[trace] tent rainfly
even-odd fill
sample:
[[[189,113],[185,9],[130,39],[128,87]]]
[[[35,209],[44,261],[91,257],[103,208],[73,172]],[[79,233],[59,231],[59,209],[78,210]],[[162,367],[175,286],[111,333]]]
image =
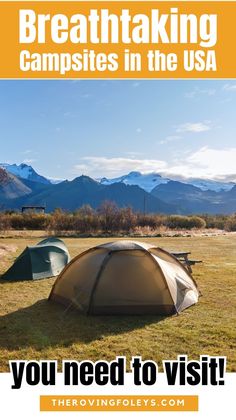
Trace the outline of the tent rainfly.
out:
[[[58,275],[70,260],[70,256],[67,248],[63,241],[57,238],[51,237],[39,242],[36,246],[28,247],[18,257],[15,262],[1,278],[5,280],[37,280]]]
[[[57,279],[52,289],[49,299],[60,302],[68,307],[73,306],[78,308],[83,313],[95,315],[105,314],[134,315],[148,314],[167,315],[177,313],[198,302],[199,293],[196,283],[190,274],[180,262],[170,254],[162,249],[150,244],[130,241],[118,241],[100,245],[90,249],[74,258],[65,268]]]

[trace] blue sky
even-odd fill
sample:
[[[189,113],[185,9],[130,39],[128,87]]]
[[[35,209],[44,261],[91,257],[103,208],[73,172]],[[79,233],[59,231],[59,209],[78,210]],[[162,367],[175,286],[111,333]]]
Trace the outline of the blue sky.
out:
[[[115,177],[133,170],[144,172],[154,171],[166,174],[236,180],[236,81],[146,81],[142,80],[108,81],[71,81],[0,81],[0,93],[1,161],[12,163],[28,162],[40,173],[46,176],[71,179],[83,173],[95,177]]]

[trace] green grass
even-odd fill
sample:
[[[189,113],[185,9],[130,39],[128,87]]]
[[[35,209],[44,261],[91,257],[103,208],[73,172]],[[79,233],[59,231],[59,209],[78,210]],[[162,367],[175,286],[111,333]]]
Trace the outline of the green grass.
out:
[[[230,235],[213,237],[184,237],[142,239],[142,241],[150,242],[170,250],[184,250],[192,252],[192,258],[201,259],[205,262],[194,267],[194,276],[203,295],[197,305],[186,310],[178,316],[162,318],[156,316],[114,317],[85,317],[74,311],[65,312],[65,308],[47,300],[50,291],[55,279],[48,279],[37,281],[8,282],[0,281],[0,371],[8,371],[8,359],[57,359],[60,363],[61,359],[106,359],[110,360],[119,355],[124,355],[129,359],[134,355],[140,355],[144,358],[150,358],[160,363],[162,359],[173,359],[179,354],[186,354],[192,358],[199,358],[199,354],[227,355],[227,371],[236,371],[236,236]],[[37,243],[37,238],[25,239],[27,238],[17,238],[0,239],[0,245],[14,245],[18,247],[16,252],[7,254],[0,258],[0,273],[3,273],[27,244]],[[71,239],[65,239],[72,257],[88,248],[107,240],[103,239]]]

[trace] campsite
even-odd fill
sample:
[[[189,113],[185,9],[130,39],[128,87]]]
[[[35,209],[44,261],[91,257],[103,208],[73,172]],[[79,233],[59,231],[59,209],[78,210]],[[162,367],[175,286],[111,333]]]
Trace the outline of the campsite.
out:
[[[73,308],[68,310],[59,303],[47,300],[57,277],[35,280],[7,281],[0,278],[0,316],[0,371],[4,372],[9,369],[8,360],[19,359],[58,359],[59,363],[62,359],[91,360],[103,359],[112,360],[118,355],[126,355],[128,362],[133,355],[141,355],[143,359],[152,359],[158,361],[175,358],[179,354],[188,354],[188,358],[199,358],[199,354],[227,355],[227,371],[236,371],[235,332],[235,309],[236,301],[235,280],[236,258],[236,234],[231,232],[219,235],[138,238],[134,239],[175,252],[189,251],[192,257],[204,262],[193,267],[193,276],[197,283],[202,295],[197,304],[189,307],[178,315],[165,316],[159,315],[109,315],[89,316],[81,314]],[[27,246],[33,246],[46,237],[46,233],[33,232],[15,235],[13,230],[9,235],[2,234],[0,241],[0,274],[5,273]],[[121,238],[91,238],[67,237],[62,239],[68,248],[71,258],[102,243],[114,241]]]

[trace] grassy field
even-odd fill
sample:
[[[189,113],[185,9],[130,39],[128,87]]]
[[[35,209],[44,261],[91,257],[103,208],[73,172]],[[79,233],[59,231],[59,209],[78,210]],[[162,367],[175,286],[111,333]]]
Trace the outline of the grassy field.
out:
[[[186,354],[192,358],[199,358],[199,354],[227,355],[227,371],[236,371],[236,235],[224,235],[215,237],[183,237],[141,239],[144,241],[153,243],[168,250],[183,251],[192,251],[192,258],[200,259],[205,262],[194,267],[194,276],[202,293],[199,303],[177,316],[162,318],[155,316],[137,317],[88,317],[80,315],[75,311],[65,312],[63,307],[47,300],[50,291],[55,279],[48,279],[37,281],[10,282],[0,281],[0,372],[8,371],[8,359],[74,359],[78,360],[87,359],[93,360],[102,358],[110,360],[118,355],[124,355],[129,359],[135,354],[158,361],[175,358],[179,354]],[[37,243],[37,238],[28,238],[0,238],[0,273],[4,272],[26,245]],[[70,239],[64,239],[73,257],[89,247],[112,239]]]

